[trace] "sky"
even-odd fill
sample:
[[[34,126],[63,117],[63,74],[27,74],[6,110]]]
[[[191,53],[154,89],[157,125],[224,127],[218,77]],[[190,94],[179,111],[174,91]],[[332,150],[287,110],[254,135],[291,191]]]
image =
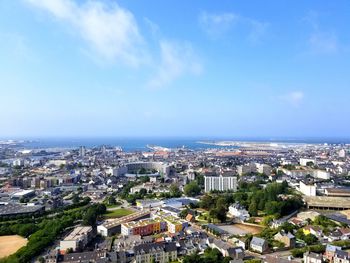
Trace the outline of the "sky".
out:
[[[130,136],[229,137],[350,137],[350,22],[350,5],[348,0],[328,1],[299,1],[271,0],[265,1],[149,0],[145,1],[133,0],[2,0],[0,4],[0,137]]]

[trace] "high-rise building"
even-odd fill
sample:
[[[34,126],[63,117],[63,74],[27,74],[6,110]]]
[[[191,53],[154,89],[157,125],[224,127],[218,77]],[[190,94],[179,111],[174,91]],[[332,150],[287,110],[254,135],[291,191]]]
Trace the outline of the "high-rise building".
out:
[[[85,146],[81,146],[79,150],[79,153],[80,157],[85,157],[86,151],[86,150]]]
[[[342,149],[338,152],[338,156],[341,158],[345,158],[346,156],[346,151],[343,149]]]
[[[235,191],[237,190],[237,177],[233,176],[204,176],[205,180],[205,192],[209,192],[213,190],[224,191],[232,190]]]

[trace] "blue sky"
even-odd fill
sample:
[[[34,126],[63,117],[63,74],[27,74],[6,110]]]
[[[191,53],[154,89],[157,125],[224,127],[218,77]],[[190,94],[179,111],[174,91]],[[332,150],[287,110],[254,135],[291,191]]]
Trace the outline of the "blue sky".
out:
[[[0,136],[12,137],[41,136],[166,136],[251,137],[349,137],[350,95],[350,6],[348,1],[225,1],[134,0],[124,1],[100,0],[15,0],[0,2]]]

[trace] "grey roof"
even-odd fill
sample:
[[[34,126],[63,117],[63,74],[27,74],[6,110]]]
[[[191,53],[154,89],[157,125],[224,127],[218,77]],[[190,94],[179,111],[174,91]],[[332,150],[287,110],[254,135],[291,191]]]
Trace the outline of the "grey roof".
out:
[[[266,244],[266,240],[262,238],[257,237],[253,237],[251,241],[251,244],[258,246],[264,246],[262,245]]]
[[[338,258],[345,259],[349,260],[350,258],[350,254],[348,252],[340,250],[337,250],[335,253],[335,257]]]
[[[338,246],[330,245],[332,244],[327,244],[326,249],[326,251],[333,252],[338,251],[336,250],[341,250],[342,248]]]
[[[163,242],[161,243],[147,243],[138,245],[134,247],[135,254],[144,254],[142,253],[148,254],[153,251],[157,251],[161,250],[167,252],[177,251],[176,243],[175,242],[171,242],[167,243],[168,242]]]

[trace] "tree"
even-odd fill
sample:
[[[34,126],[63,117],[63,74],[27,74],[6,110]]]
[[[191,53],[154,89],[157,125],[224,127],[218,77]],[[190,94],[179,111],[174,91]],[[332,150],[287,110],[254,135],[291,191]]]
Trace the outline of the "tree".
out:
[[[201,189],[198,185],[196,181],[193,181],[191,182],[184,187],[184,193],[188,196],[194,196],[198,195],[201,191]]]
[[[79,203],[79,199],[80,200],[78,195],[74,193],[72,199],[73,204],[75,204]]]
[[[258,211],[256,202],[251,202],[250,206],[249,207],[248,211],[251,216],[256,216],[258,215]]]
[[[171,197],[179,197],[183,194],[182,193],[179,188],[176,184],[172,184],[169,189],[169,190]]]
[[[209,209],[215,204],[214,200],[212,196],[208,194],[205,195],[201,198],[200,207],[205,209]]]
[[[116,201],[115,197],[111,196],[109,196],[107,202],[109,205],[116,205],[117,202]]]
[[[150,181],[150,177],[148,176],[142,176],[141,178],[140,176],[140,181],[141,183],[145,183]]]

